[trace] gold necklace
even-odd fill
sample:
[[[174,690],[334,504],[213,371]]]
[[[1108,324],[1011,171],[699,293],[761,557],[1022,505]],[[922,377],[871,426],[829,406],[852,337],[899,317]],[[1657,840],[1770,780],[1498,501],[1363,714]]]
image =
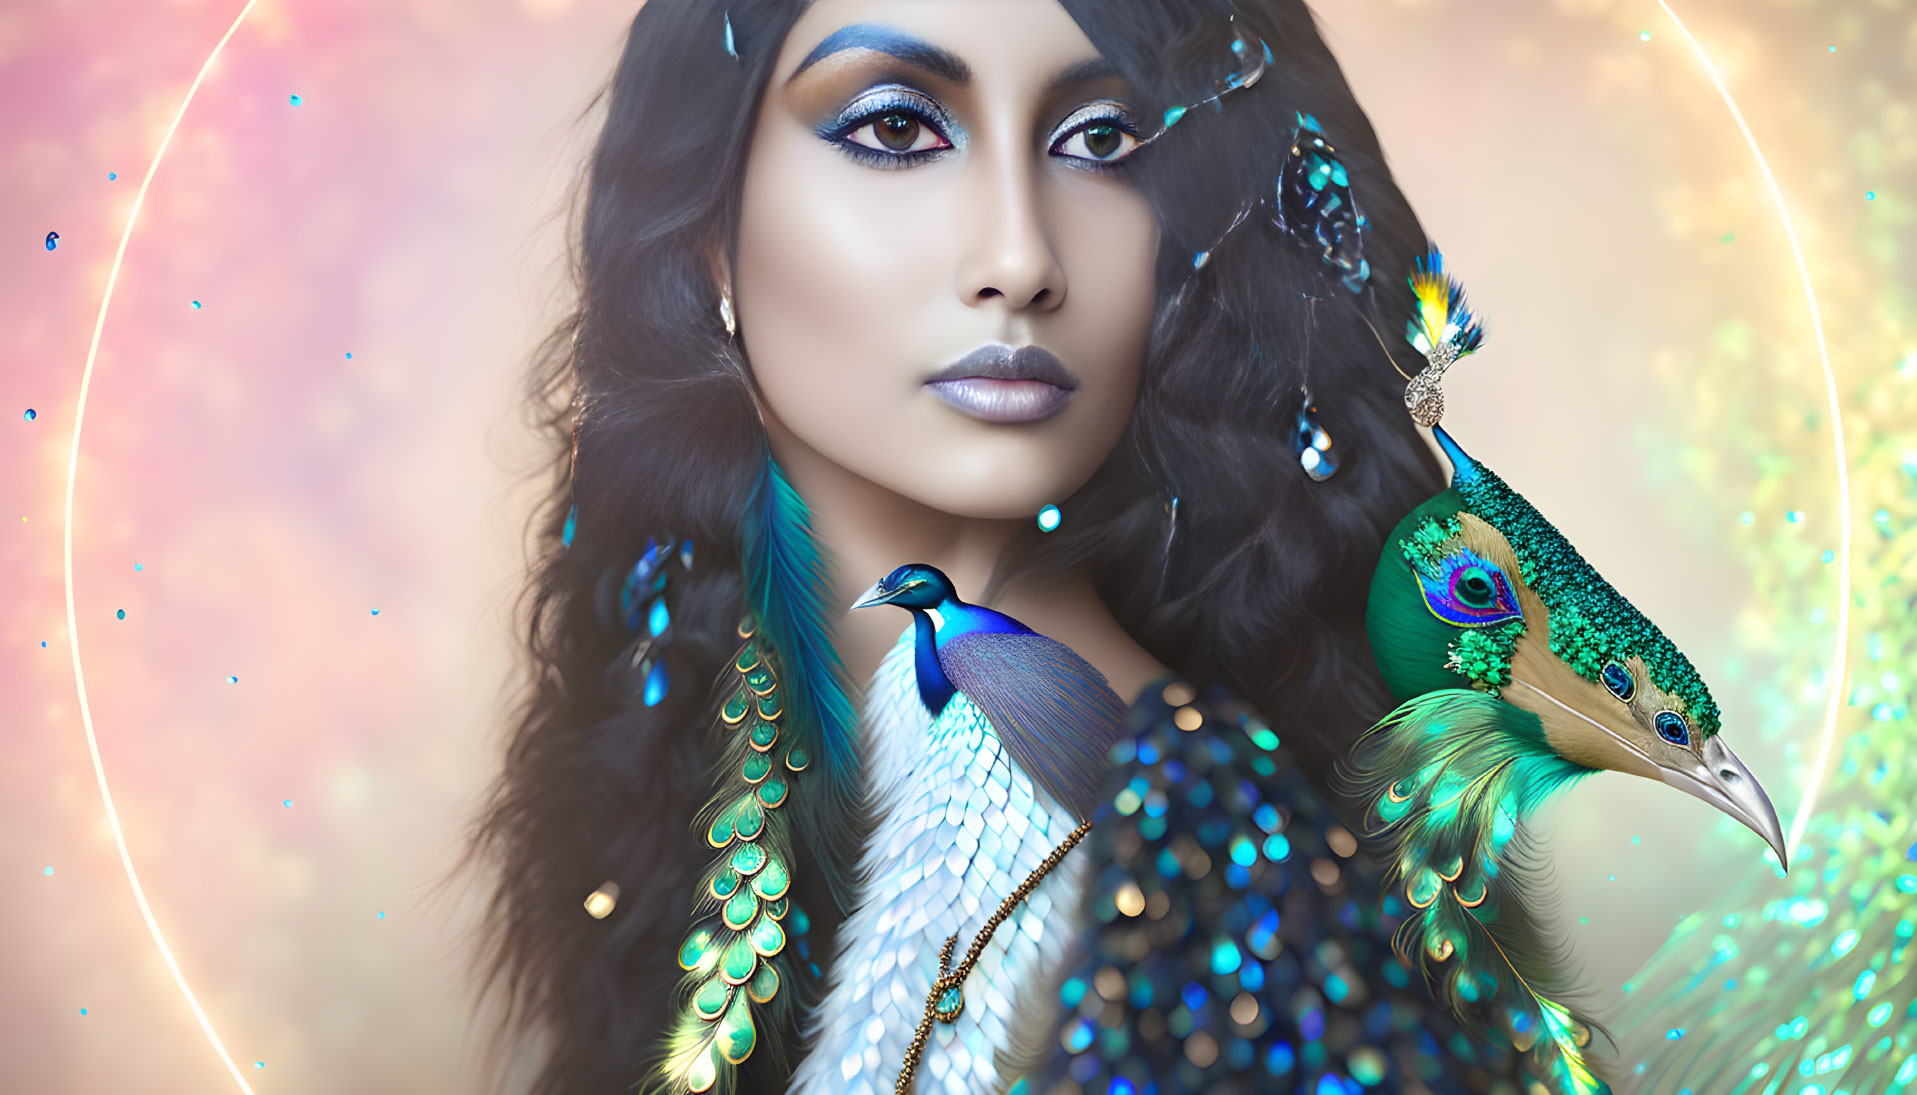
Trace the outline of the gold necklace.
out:
[[[955,1023],[963,1011],[962,983],[971,971],[995,930],[1011,912],[1082,838],[1090,830],[1090,820],[1083,820],[1001,904],[973,941],[964,959],[955,970],[950,963],[958,940],[957,932],[947,939],[941,950],[939,972],[928,995],[925,1012],[908,1047],[900,1076],[895,1089],[895,1095],[908,1095],[933,1022]]]

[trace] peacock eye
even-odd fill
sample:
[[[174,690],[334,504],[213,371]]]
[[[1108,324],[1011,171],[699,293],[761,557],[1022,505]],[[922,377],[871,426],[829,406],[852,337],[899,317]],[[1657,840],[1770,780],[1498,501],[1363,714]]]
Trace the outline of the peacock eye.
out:
[[[1467,548],[1461,548],[1445,558],[1435,566],[1436,572],[1418,571],[1417,576],[1427,605],[1438,618],[1454,626],[1468,628],[1485,627],[1523,618],[1511,581],[1498,566]]]
[[[1606,663],[1601,672],[1602,681],[1608,690],[1619,700],[1627,703],[1631,701],[1635,693],[1635,681],[1629,669],[1614,661]]]
[[[1662,711],[1655,716],[1654,725],[1660,737],[1671,744],[1681,746],[1688,745],[1690,737],[1688,727],[1682,716],[1670,711]]]
[[[1489,608],[1495,603],[1496,591],[1491,579],[1480,570],[1473,568],[1460,574],[1454,587],[1461,603],[1474,608]]]

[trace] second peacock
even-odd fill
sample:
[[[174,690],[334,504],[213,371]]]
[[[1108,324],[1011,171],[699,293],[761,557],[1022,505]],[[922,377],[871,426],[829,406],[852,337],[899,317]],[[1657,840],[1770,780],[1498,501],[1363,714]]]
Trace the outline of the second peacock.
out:
[[[1345,768],[1352,787],[1368,804],[1372,826],[1409,914],[1393,943],[1463,1022],[1508,1037],[1553,1092],[1580,1095],[1610,1091],[1587,1052],[1593,1024],[1563,1003],[1562,944],[1535,915],[1523,821],[1538,805],[1587,776],[1607,769],[1655,779],[1702,800],[1754,830],[1784,859],[1784,837],[1766,793],[1721,738],[1719,709],[1689,659],[1628,600],[1601,577],[1542,515],[1440,427],[1443,370],[1481,346],[1482,330],[1435,249],[1410,278],[1418,306],[1406,336],[1430,364],[1407,384],[1405,404],[1420,425],[1429,426],[1452,467],[1450,486],[1403,518],[1387,539],[1368,597],[1367,625],[1379,669],[1400,705],[1361,740]]]

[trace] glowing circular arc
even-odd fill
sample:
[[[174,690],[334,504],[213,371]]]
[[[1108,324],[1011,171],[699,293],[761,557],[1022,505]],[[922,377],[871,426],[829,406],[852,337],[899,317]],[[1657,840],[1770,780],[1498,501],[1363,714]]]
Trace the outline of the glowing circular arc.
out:
[[[174,134],[200,86],[226,44],[257,0],[247,1],[201,67],[185,95],[143,178],[131,209],[112,264],[86,358],[75,415],[65,498],[64,569],[65,599],[69,639],[78,696],[79,709],[100,794],[126,876],[147,927],[167,967],[205,1035],[243,1093],[254,1095],[244,1076],[222,1044],[206,1014],[188,984],[157,923],[134,868],[105,775],[88,702],[81,661],[75,605],[73,559],[74,495],[81,433],[88,393],[106,316],[132,231],[145,197]]]
[[[1725,83],[1706,51],[1665,0],[1656,1],[1687,41],[1730,112],[1759,167],[1784,228],[1797,268],[1811,319],[1823,375],[1832,430],[1839,496],[1838,605],[1835,648],[1822,735],[1812,770],[1786,840],[1785,848],[1795,850],[1808,824],[1818,792],[1828,770],[1847,672],[1851,591],[1852,505],[1844,431],[1836,382],[1828,352],[1820,312],[1806,262],[1789,210],[1775,177],[1752,132]]]

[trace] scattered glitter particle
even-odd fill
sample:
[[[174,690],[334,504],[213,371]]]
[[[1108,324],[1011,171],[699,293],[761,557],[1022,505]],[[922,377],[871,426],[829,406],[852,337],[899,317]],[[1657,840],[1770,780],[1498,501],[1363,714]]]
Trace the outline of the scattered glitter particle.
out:
[[[1793,509],[1786,512],[1786,519],[1792,523],[1799,523],[1803,520],[1804,514],[1802,510]]]
[[[27,408],[24,413],[24,419],[29,422],[34,421],[37,417],[37,411],[32,408]]]
[[[126,616],[126,613],[124,609],[118,609],[116,615],[116,619],[124,620]]]
[[[381,910],[376,913],[376,918],[382,920],[385,918],[385,914],[383,910]]]
[[[256,1070],[262,1070],[265,1066],[263,1061],[256,1061],[255,1066]]]
[[[40,644],[43,649],[47,646],[46,641],[42,640]]]
[[[54,872],[54,868],[50,865],[44,866],[44,875],[51,876]]]
[[[1867,201],[1874,201],[1876,195],[1874,189],[1866,192],[1865,196]]]
[[[374,607],[371,611],[371,615],[377,616],[380,610]]]
[[[109,181],[113,181],[117,179],[117,173],[113,172],[109,172],[108,177]]]
[[[1053,531],[1059,527],[1062,519],[1062,513],[1056,505],[1047,505],[1038,512],[1037,523],[1041,531],[1048,532]]]
[[[292,799],[285,799],[282,804],[284,808],[291,808],[293,804]]]
[[[80,1014],[85,1017],[88,1013],[88,1009],[84,1007],[80,1007]]]
[[[1641,835],[1635,834],[1630,838],[1633,845],[1641,844]]]
[[[1828,564],[1833,563],[1835,556],[1833,550],[1828,549],[1823,552],[1821,557],[1823,563]]]
[[[1726,243],[1731,243],[1735,241],[1736,236],[1736,232],[1726,232],[1721,238],[1721,242]]]
[[[198,299],[191,301],[191,307],[197,310],[202,308],[202,304]]]
[[[45,246],[47,251],[54,251],[57,247],[57,242],[59,238],[57,231],[49,231],[45,238]]]
[[[1645,30],[1640,32],[1639,37],[1641,41],[1647,42],[1651,40],[1651,32]]]
[[[295,106],[301,105],[302,101],[301,97],[297,94],[291,94],[289,98],[290,105]]]
[[[1611,882],[1616,882],[1616,874],[1612,874],[1608,876],[1607,880]]]
[[[349,360],[353,358],[353,353],[349,351],[345,353],[345,358]]]
[[[1666,1032],[1666,1038],[1673,1041],[1681,1039],[1686,1033],[1685,1028],[1672,1028]]]
[[[1917,843],[1913,843],[1911,847],[1907,850],[1906,859],[1909,861],[1917,862]]]
[[[238,684],[238,677],[235,675],[229,675],[225,678],[229,684]]]
[[[1837,45],[1830,45],[1828,48],[1828,52],[1833,53],[1837,52]]]
[[[1588,916],[1580,916],[1579,920],[1581,924],[1588,925],[1590,921]]]
[[[1748,526],[1753,524],[1754,516],[1752,512],[1747,510],[1740,514],[1739,520],[1741,524]]]

